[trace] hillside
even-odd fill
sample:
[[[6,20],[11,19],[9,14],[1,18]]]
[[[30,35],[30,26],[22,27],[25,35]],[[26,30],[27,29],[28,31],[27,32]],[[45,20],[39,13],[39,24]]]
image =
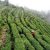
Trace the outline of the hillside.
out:
[[[2,2],[2,6],[0,2],[1,7],[0,5],[0,50],[50,50],[50,26],[47,22],[47,21],[42,18],[40,14],[38,14],[36,10],[35,12],[36,12],[35,14],[34,11],[33,11],[26,9],[25,9],[21,7],[17,7],[13,5],[9,4],[8,6],[3,4]]]

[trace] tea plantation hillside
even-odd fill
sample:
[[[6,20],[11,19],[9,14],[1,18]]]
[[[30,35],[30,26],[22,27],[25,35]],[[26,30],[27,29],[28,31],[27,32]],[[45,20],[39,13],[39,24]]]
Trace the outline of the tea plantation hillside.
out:
[[[2,6],[0,3],[0,50],[50,50],[50,26],[47,22],[47,21],[40,17],[40,15],[35,14],[35,16],[33,12],[26,10],[25,9],[21,7],[17,7],[13,5],[9,4],[11,5],[7,5],[9,6],[3,4]]]

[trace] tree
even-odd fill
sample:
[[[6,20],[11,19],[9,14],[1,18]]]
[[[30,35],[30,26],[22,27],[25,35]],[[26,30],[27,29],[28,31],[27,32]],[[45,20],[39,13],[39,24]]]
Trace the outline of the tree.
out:
[[[8,0],[5,0],[6,5],[7,7],[9,3]]]

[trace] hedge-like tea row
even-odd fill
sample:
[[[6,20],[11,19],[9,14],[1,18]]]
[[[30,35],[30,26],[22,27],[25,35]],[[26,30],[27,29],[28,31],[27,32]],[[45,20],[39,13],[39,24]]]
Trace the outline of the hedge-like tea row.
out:
[[[24,43],[26,50],[35,50],[35,49],[31,44],[27,38],[25,36],[21,30],[22,29],[18,26],[17,25],[18,30],[22,33],[20,35]]]
[[[39,36],[36,32],[35,35],[35,37],[38,41],[46,50],[50,50],[50,45],[45,41],[40,38],[40,34]]]
[[[35,50],[35,49],[30,43],[27,39],[24,34],[21,34],[21,36],[24,42],[26,49],[27,50]]]
[[[20,22],[17,23],[17,22],[15,23],[20,26],[19,27],[21,27],[23,29],[23,31],[27,38],[29,39],[29,40],[36,49],[39,50],[39,49],[43,50],[43,48],[41,46],[38,41],[35,40],[31,34],[30,31],[24,27],[23,27],[23,25],[22,26],[20,25],[21,23]],[[36,44],[38,44],[36,45]],[[20,23],[20,24],[19,23]],[[38,46],[37,46],[38,45]]]
[[[12,31],[15,41],[14,46],[15,44],[14,50],[25,50],[25,48],[24,44],[22,40],[16,27],[16,24],[12,23],[10,24],[11,26]]]

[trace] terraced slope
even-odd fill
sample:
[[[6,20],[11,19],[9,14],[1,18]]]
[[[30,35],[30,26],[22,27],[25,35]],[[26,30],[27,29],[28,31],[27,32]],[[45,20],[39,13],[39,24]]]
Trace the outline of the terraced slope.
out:
[[[8,6],[0,6],[0,50],[50,50],[50,25],[44,20],[40,17],[36,15],[37,16],[32,15],[34,14],[32,13],[31,12],[27,10],[27,11],[23,8],[22,7]]]

